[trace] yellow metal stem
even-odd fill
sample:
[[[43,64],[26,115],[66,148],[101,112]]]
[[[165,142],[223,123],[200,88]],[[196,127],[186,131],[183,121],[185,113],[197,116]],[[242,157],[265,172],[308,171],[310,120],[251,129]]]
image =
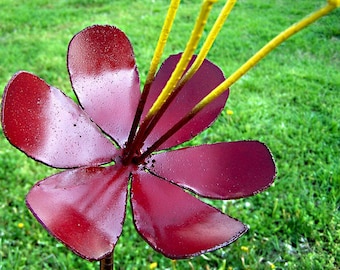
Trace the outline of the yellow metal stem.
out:
[[[190,68],[185,74],[181,80],[179,86],[180,87],[184,85],[195,73],[199,68],[203,62],[212,46],[222,27],[225,21],[229,15],[234,6],[237,1],[238,0],[228,0],[222,10],[217,19],[210,32],[197,57],[194,62]]]
[[[293,35],[314,22],[320,18],[326,15],[336,8],[340,5],[340,0],[329,0],[327,5],[299,22],[293,25],[281,33],[269,42],[244,64],[237,70],[228,78],[218,86],[197,104],[192,110],[189,114],[195,114],[206,106],[219,96],[247,72],[262,59],[270,52],[279,45]]]
[[[140,160],[144,160],[148,156],[155,150],[164,142],[174,134],[193,118],[206,106],[220,95],[225,91],[235,82],[270,52],[280,44],[291,36],[293,35],[320,18],[326,15],[336,8],[340,6],[340,0],[328,0],[328,4],[324,7],[312,14],[308,17],[293,25],[273,39],[252,57],[243,65],[227,79],[218,86],[209,94],[204,98],[188,113],[162,136],[139,157]]]
[[[200,14],[197,20],[193,31],[185,49],[181,57],[181,58],[171,76],[166,85],[157,99],[150,109],[145,118],[144,121],[147,122],[156,114],[171,94],[176,87],[184,72],[189,62],[190,61],[200,39],[209,14],[213,4],[217,1],[215,0],[204,0],[203,3]]]
[[[170,32],[178,9],[179,8],[180,0],[172,0],[168,9],[167,15],[164,22],[158,41],[153,57],[151,61],[150,67],[143,90],[136,112],[132,125],[126,146],[124,155],[127,157],[126,159],[128,163],[133,153],[129,152],[133,143],[141,116],[153,81],[162,55]]]
[[[328,0],[328,4],[332,6],[334,6],[334,8],[340,7],[340,0]]]
[[[237,0],[228,0],[221,12],[213,27],[208,36],[199,54],[192,65],[177,84],[177,86],[173,88],[169,96],[164,101],[161,106],[154,115],[142,123],[140,128],[143,132],[143,138],[147,137],[152,130],[155,126],[172,101],[180,91],[184,85],[194,74],[199,68],[203,62],[219,32]],[[193,56],[190,56],[189,60]]]
[[[149,71],[147,75],[147,76],[145,84],[146,85],[150,84],[153,80],[156,72],[167,41],[170,32],[176,15],[178,9],[180,4],[180,0],[172,0],[170,4],[166,18],[163,26],[161,32],[151,63]]]

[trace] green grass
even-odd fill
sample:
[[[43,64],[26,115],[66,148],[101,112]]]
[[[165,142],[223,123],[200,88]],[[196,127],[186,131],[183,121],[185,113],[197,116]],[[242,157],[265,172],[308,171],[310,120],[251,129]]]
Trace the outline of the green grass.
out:
[[[129,211],[122,236],[115,250],[115,269],[148,269],[151,262],[158,262],[158,269],[269,269],[271,262],[279,269],[338,269],[340,265],[339,229],[340,177],[339,157],[340,137],[340,102],[339,98],[340,82],[340,10],[337,10],[283,44],[232,87],[230,97],[226,107],[235,113],[231,116],[224,113],[213,126],[195,139],[193,143],[257,139],[266,143],[272,151],[277,163],[278,173],[275,185],[257,196],[235,201],[214,201],[214,205],[249,225],[250,231],[233,245],[197,258],[174,262],[157,254],[135,232]],[[169,2],[164,0],[125,0],[115,1],[95,0],[49,1],[45,0],[25,1],[0,0],[0,89],[4,88],[11,76],[19,70],[28,70],[43,78],[49,83],[71,94],[71,89],[67,74],[65,57],[68,43],[74,34],[91,24],[114,24],[125,32],[133,44],[142,81],[145,77]],[[24,201],[25,195],[36,181],[46,177],[54,171],[31,160],[11,146],[0,133],[0,269],[98,269],[98,264],[80,259],[47,234],[26,208]],[[220,66],[227,76],[231,73],[276,34],[322,5],[325,1],[242,0],[238,2],[228,21],[210,53],[208,58]],[[164,57],[183,50],[198,11],[200,1],[184,1],[178,14]],[[211,17],[216,17],[223,1],[217,5]],[[23,222],[23,229],[17,226]]]

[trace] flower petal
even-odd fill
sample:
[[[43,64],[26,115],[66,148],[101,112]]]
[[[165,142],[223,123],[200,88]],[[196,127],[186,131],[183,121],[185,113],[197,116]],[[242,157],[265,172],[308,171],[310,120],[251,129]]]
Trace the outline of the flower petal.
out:
[[[36,184],[31,190],[27,196],[26,200],[29,208],[34,215],[51,234],[80,256],[89,260],[98,260],[104,257],[113,251],[115,245],[121,233],[124,220],[129,172],[111,166],[102,168],[98,167],[91,167],[72,170],[68,170],[50,177]]]
[[[154,142],[193,108],[199,101],[224,80],[224,75],[220,69],[209,61],[205,60],[200,68],[192,78],[185,84],[159,121],[147,139],[144,146],[146,148]],[[219,115],[225,104],[229,94],[228,90],[206,107],[182,128],[158,148],[165,149],[182,143],[190,139],[210,126],[215,119]],[[149,96],[146,103],[143,116],[147,113],[169,79],[172,72],[175,68],[182,54],[177,54],[169,57],[162,65],[151,87]],[[194,57],[189,66],[193,63]]]
[[[194,256],[226,246],[235,240],[247,231],[247,227],[240,222],[224,214],[218,210],[202,202],[176,186],[153,175],[141,171],[133,176],[131,196],[135,226],[144,239],[156,250],[168,257],[176,259]]]
[[[89,119],[86,113],[69,98],[64,95],[60,90],[46,84],[43,80],[32,74],[25,72],[18,72],[10,81],[5,89],[2,105],[2,124],[5,135],[12,144],[33,158],[54,167],[65,168],[99,164],[112,161],[113,158],[117,151],[113,144],[106,138],[102,134],[95,124]]]
[[[95,25],[85,29],[73,37],[69,45],[68,54],[68,67],[70,76],[74,90],[81,104],[85,110],[91,117],[104,131],[110,135],[122,146],[126,142],[132,123],[140,96],[139,78],[135,62],[133,50],[129,41],[125,34],[118,29],[112,26],[103,26]]]
[[[219,199],[236,199],[251,196],[267,188],[272,184],[276,174],[275,164],[272,156],[268,148],[262,143],[255,141],[238,141],[240,142],[221,143],[185,148],[153,155],[150,159],[150,170],[160,176],[183,187],[187,188],[202,196]]]

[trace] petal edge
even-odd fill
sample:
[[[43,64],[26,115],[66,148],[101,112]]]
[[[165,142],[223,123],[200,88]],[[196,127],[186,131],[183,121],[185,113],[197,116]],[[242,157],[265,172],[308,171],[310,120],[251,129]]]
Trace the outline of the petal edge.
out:
[[[68,53],[68,69],[73,88],[83,108],[99,126],[122,146],[126,142],[132,123],[140,96],[139,78],[132,46],[126,35],[116,27],[107,25],[93,25],[81,31],[73,37],[69,44]]]
[[[77,254],[88,260],[99,260],[112,252],[119,237],[122,231],[123,222],[125,218],[125,210],[127,195],[128,173],[117,170],[112,167],[90,167],[80,169],[70,170],[51,176],[37,183],[28,194],[26,198],[26,203],[29,209],[42,225],[46,228],[49,233],[60,241]]]
[[[184,191],[180,188],[153,175],[141,171],[134,175],[132,180],[131,203],[133,211],[135,225],[138,231],[145,240],[157,251],[170,258],[177,259],[181,259],[199,255],[229,245],[246,232],[248,228],[243,224],[235,219],[224,214],[215,208],[206,204]]]
[[[219,67],[206,59],[198,70],[190,80],[184,85],[158,122],[155,127],[147,138],[144,147],[146,149],[156,141],[176,123],[186,115],[196,104],[225,79],[223,73]],[[207,106],[160,146],[157,150],[173,147],[191,139],[198,134],[210,126],[218,116],[224,107],[229,94],[229,90],[227,90]],[[181,54],[169,56],[163,63],[152,84],[149,95],[144,108],[142,120],[156,99],[167,82],[181,57]],[[189,66],[192,64],[196,56],[194,56]]]
[[[200,196],[217,199],[235,199],[242,198],[254,195],[267,188],[272,184],[276,175],[276,169],[274,161],[270,151],[264,144],[257,141],[238,141],[196,146],[155,154],[150,158],[148,167],[154,173],[167,180],[175,183],[183,187],[191,190]]]
[[[112,161],[117,153],[117,151],[113,144],[105,137],[84,111],[58,89],[54,88],[38,77],[30,73],[22,71],[14,75],[7,85],[3,96],[2,107],[2,124],[5,135],[9,142],[29,156],[50,166],[58,168],[69,168],[101,164]]]

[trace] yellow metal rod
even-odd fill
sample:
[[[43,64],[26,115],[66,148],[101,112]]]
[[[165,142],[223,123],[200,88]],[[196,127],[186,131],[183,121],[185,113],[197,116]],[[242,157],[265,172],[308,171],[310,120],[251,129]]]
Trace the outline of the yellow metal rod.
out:
[[[219,15],[216,21],[207,37],[207,38],[194,62],[190,68],[185,74],[181,80],[179,86],[180,87],[184,85],[196,72],[199,68],[203,62],[211,48],[219,33],[226,19],[227,19],[237,0],[228,0]]]
[[[204,0],[202,6],[200,14],[197,20],[193,31],[185,49],[181,57],[181,58],[171,76],[166,85],[150,109],[146,116],[144,121],[147,122],[158,112],[161,107],[169,97],[173,91],[176,87],[182,76],[189,62],[190,61],[200,39],[209,14],[213,4],[217,1],[215,0]]]
[[[328,4],[324,7],[297,23],[290,27],[286,30],[281,33],[269,42],[243,65],[227,79],[218,86],[209,94],[204,98],[188,113],[162,136],[140,156],[140,160],[143,160],[155,150],[164,142],[174,134],[193,118],[206,106],[220,95],[225,91],[244,74],[252,68],[256,64],[262,59],[270,52],[280,44],[293,35],[314,22],[320,18],[326,15],[336,8],[340,6],[340,0],[328,0]]]
[[[326,15],[336,8],[340,6],[340,0],[329,0],[327,5],[303,19],[297,23],[288,28],[273,39],[268,43],[253,56],[244,64],[229,77],[223,82],[213,90],[194,107],[190,113],[191,114],[195,114],[205,107],[224,92],[254,66],[262,59],[283,42],[293,35],[314,22],[320,18]]]
[[[147,75],[147,76],[145,84],[146,85],[150,84],[153,80],[156,72],[167,41],[170,32],[178,9],[180,4],[180,0],[172,0],[169,7],[167,15],[165,19],[157,45],[151,63],[149,71]]]

